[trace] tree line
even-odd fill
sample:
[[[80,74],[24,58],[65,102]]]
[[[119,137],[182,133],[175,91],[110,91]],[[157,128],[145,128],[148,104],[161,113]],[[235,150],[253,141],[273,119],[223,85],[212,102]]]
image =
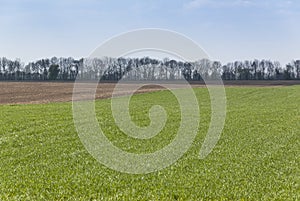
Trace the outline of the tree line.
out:
[[[141,58],[111,58],[107,57],[101,58],[83,58],[77,60],[73,58],[60,58],[54,57],[39,60],[25,64],[19,59],[12,60],[2,57],[0,60],[0,80],[10,80],[23,81],[27,80],[31,81],[54,80],[69,81],[78,78],[84,80],[95,80],[93,79],[112,81],[119,81],[121,78],[131,80],[176,80],[185,79],[189,81],[200,81],[204,79],[213,79],[221,76],[223,80],[300,80],[300,60],[294,60],[283,67],[278,61],[263,60],[241,61],[230,62],[224,65],[217,61],[212,61],[205,59],[193,62],[188,62],[172,60],[167,58],[160,60],[147,57]]]

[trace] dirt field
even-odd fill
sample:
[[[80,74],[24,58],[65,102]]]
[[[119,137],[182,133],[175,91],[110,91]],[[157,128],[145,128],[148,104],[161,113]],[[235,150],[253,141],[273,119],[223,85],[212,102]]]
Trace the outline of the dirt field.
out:
[[[0,104],[35,104],[39,103],[60,102],[67,102],[72,101],[74,83],[70,82],[0,82]],[[229,81],[224,84],[230,86],[247,86],[251,85],[260,86],[274,86],[291,85],[300,84],[300,81]],[[100,83],[97,89],[96,98],[98,99],[111,97],[116,83]],[[160,90],[164,89],[156,85],[148,85],[138,90],[137,93],[142,93]],[[117,92],[117,95],[125,95],[129,93],[128,91],[130,88],[130,84],[121,84],[121,90]],[[84,83],[80,89],[82,93],[90,91],[92,88],[92,84]],[[196,87],[204,87],[203,83],[191,83]],[[175,86],[180,88],[180,85]]]
[[[0,82],[0,104],[36,104],[40,103],[61,102],[67,102],[72,101],[72,97],[73,93],[74,83],[70,82],[62,83],[64,82]],[[115,85],[114,83],[102,83],[98,85],[96,96],[96,99],[100,99],[107,98],[111,97],[114,89]],[[153,91],[161,90],[163,88],[156,86],[148,86],[141,89],[136,93],[143,93]],[[93,89],[92,84],[86,83],[79,89],[82,94],[89,92]],[[128,94],[128,87],[124,85],[124,91],[118,95]]]

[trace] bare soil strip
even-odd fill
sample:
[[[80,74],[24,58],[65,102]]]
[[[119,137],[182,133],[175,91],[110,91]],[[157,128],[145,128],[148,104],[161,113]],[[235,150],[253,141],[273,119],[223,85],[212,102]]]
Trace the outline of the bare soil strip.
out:
[[[0,104],[35,104],[55,102],[68,102],[72,101],[73,90],[74,84],[73,82],[0,82]],[[274,86],[280,86],[299,85],[300,81],[226,81],[223,83],[227,86],[259,86],[263,87]],[[100,83],[98,86],[96,96],[95,94],[96,99],[102,99],[111,97],[115,87],[116,83]],[[142,87],[135,93],[145,93],[154,91],[163,90],[164,88],[154,84],[153,84]],[[125,95],[129,93],[128,89],[130,89],[130,84],[123,84],[124,90],[118,91],[116,95]],[[91,90],[93,85],[85,83],[82,92]],[[193,87],[205,87],[205,84],[200,82],[192,82]],[[180,88],[180,83],[174,87]]]

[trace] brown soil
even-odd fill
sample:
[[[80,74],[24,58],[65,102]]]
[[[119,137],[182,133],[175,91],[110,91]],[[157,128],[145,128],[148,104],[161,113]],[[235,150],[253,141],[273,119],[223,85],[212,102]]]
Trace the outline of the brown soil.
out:
[[[34,104],[56,102],[68,102],[72,101],[74,83],[70,82],[0,82],[0,104]],[[114,89],[115,85],[114,83],[102,83],[98,85],[96,96],[97,99],[110,98]],[[82,98],[88,97],[89,93],[87,93],[93,89],[92,84],[88,83],[79,84],[80,89],[79,92]],[[161,90],[162,88],[158,86],[149,85],[140,89],[137,93],[143,93],[153,91]],[[127,94],[128,87],[124,84],[124,91],[116,95],[123,95]]]
[[[33,104],[55,102],[68,102],[72,101],[74,83],[70,82],[0,82],[0,104]],[[291,85],[300,84],[300,81],[233,81],[229,81],[224,84],[230,86],[273,86]],[[116,84],[114,83],[100,83],[97,88],[96,99],[108,98],[112,96],[112,93]],[[153,84],[142,87],[135,93],[143,93],[160,90],[163,90],[164,88]],[[89,83],[79,83],[80,88],[79,93],[84,95],[81,97],[85,98],[84,94],[92,89],[93,84]],[[121,84],[121,90],[116,93],[116,95],[124,95],[128,94],[132,84]],[[203,83],[195,82],[192,86],[199,87],[204,86]],[[172,87],[180,88],[181,84],[175,84],[177,85],[172,85]]]

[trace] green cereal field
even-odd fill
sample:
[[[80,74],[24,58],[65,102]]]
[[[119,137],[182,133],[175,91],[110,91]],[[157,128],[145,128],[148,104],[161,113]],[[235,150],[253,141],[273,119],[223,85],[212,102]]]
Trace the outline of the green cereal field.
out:
[[[27,105],[0,105],[0,200],[181,200],[300,200],[300,86],[288,87],[226,87],[227,109],[226,123],[220,139],[211,154],[203,160],[198,159],[199,152],[207,131],[210,121],[210,101],[207,88],[198,88],[194,89],[200,104],[200,111],[201,121],[197,137],[187,153],[174,164],[160,171],[148,174],[134,175],[122,173],[112,170],[101,164],[89,154],[81,142],[75,129],[72,113],[72,103],[58,103]],[[180,120],[180,109],[176,98],[168,91],[159,91],[143,94],[133,95],[130,104],[130,111],[132,119],[137,125],[146,126],[150,123],[148,112],[152,105],[162,105],[168,114],[168,119],[164,128],[158,135],[148,140],[139,140],[131,138],[121,132],[115,124],[110,108],[110,99],[96,100],[97,118],[101,127],[109,140],[115,145],[125,151],[135,153],[149,153],[160,149],[170,143],[176,134]]]

